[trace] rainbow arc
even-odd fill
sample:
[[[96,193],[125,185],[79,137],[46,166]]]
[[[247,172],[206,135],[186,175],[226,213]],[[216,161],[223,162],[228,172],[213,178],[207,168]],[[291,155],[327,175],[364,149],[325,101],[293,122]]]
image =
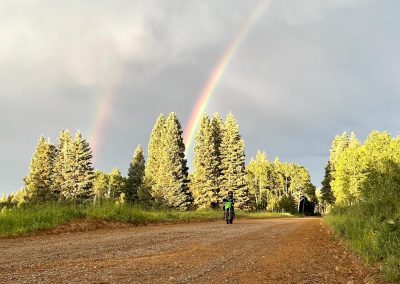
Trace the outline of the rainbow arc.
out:
[[[227,68],[238,48],[259,17],[263,12],[269,2],[268,0],[261,0],[246,20],[239,31],[234,37],[224,51],[221,57],[211,73],[204,87],[201,92],[198,100],[193,108],[191,115],[184,133],[184,140],[186,147],[186,156],[191,147],[202,116],[205,111],[208,104],[215,91],[216,88]]]

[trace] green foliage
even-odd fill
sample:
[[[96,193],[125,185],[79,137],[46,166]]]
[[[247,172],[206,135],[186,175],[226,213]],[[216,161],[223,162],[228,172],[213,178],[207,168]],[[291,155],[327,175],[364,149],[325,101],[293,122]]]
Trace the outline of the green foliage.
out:
[[[142,194],[140,196],[142,200],[145,196],[140,192],[144,189],[145,163],[145,160],[142,148],[140,144],[136,149],[132,158],[128,171],[128,175],[126,183],[125,193],[128,201],[132,202],[138,199],[138,191]]]
[[[40,204],[28,206],[28,207],[14,208],[0,211],[0,235],[5,236],[22,234],[40,230],[52,228],[65,223],[73,219],[77,219],[85,217],[84,213],[81,206],[69,204],[52,204],[47,203],[45,204]]]
[[[152,197],[157,202],[162,202],[163,194],[160,187],[155,186],[159,183],[161,176],[161,172],[160,168],[161,166],[164,147],[162,139],[164,135],[165,131],[165,118],[163,114],[160,114],[151,133],[148,145],[148,156],[147,163],[145,169],[145,185],[149,190]]]
[[[93,190],[95,198],[95,202],[103,199],[108,198],[109,188],[109,174],[96,170],[94,174],[95,177],[93,183]]]
[[[74,157],[74,149],[73,140],[69,130],[61,130],[59,137],[59,141],[56,147],[56,153],[54,165],[52,190],[55,198],[59,200],[64,199],[64,193],[73,191],[74,183],[73,177]]]
[[[325,167],[325,174],[324,179],[321,183],[322,185],[320,198],[319,203],[321,207],[321,213],[324,213],[327,209],[328,206],[334,204],[335,200],[331,186],[332,179],[331,164],[329,160],[327,164]]]
[[[252,203],[254,204],[256,209],[261,210],[266,210],[269,199],[269,194],[273,188],[273,167],[267,159],[266,152],[262,152],[258,151],[256,155],[256,159],[252,158],[246,170],[247,172],[247,182]]]
[[[108,198],[116,199],[114,198],[119,198],[122,193],[124,193],[125,187],[125,180],[122,176],[120,171],[118,168],[114,168],[109,175],[109,181],[108,194],[107,192]]]
[[[185,158],[185,146],[183,142],[181,125],[175,113],[170,113],[165,123],[165,127],[164,134],[162,138],[162,148],[158,178],[154,186],[156,192],[161,195],[161,202],[169,207],[181,210],[188,210],[193,199],[188,187],[188,173],[187,162]]]
[[[70,170],[72,171],[74,185],[73,186],[73,191],[69,191],[62,192],[62,194],[66,200],[77,201],[90,200],[93,196],[93,188],[94,170],[91,162],[93,155],[90,147],[88,142],[84,139],[83,139],[79,129],[76,134],[75,139],[73,145],[74,147],[72,151],[74,155],[73,166]]]
[[[51,189],[55,155],[54,146],[47,142],[42,135],[39,139],[36,150],[32,159],[30,166],[30,172],[24,180],[27,197],[31,202],[37,203],[41,203],[49,201],[52,199],[52,194]]]
[[[350,138],[348,146],[337,160],[335,168],[335,178],[331,183],[336,200],[336,205],[331,213],[326,218],[327,222],[342,236],[347,239],[351,246],[371,261],[383,261],[385,274],[391,280],[400,280],[400,256],[399,252],[400,242],[400,166],[400,147],[399,138],[392,138],[388,132],[372,131],[362,146],[354,136]]]
[[[206,113],[201,120],[199,131],[195,138],[196,142],[194,149],[194,171],[191,180],[190,187],[192,191],[194,199],[194,204],[201,208],[213,208],[217,206],[221,200],[221,196],[219,193],[219,186],[218,181],[220,173],[219,167],[220,165],[220,160],[218,156],[218,146],[216,142],[216,132],[211,123]]]
[[[245,161],[244,142],[239,132],[238,125],[232,113],[229,113],[225,121],[222,133],[222,139],[220,149],[221,161],[221,165],[220,188],[222,196],[226,195],[229,190],[232,190],[238,200],[238,209],[249,209],[251,205],[250,202],[250,198],[248,188],[246,182],[246,176]]]
[[[346,132],[343,132],[342,135],[337,135],[332,142],[330,150],[330,155],[329,159],[325,168],[325,173],[324,180],[320,183],[322,183],[321,196],[322,199],[320,205],[321,213],[324,213],[330,206],[334,204],[335,198],[332,188],[332,184],[335,180],[336,176],[336,171],[337,165],[341,156],[348,146],[351,140],[354,145],[357,140],[353,131],[351,135],[350,139]]]
[[[383,264],[382,270],[387,278],[392,281],[400,281],[400,216],[399,205],[396,210],[387,209],[385,204],[362,203],[356,205],[344,207],[335,207],[329,214],[324,217],[325,221],[332,227],[337,234],[346,239],[349,245],[356,251],[365,257],[368,262],[378,262]]]
[[[73,139],[68,130],[61,130],[56,147],[48,143],[41,137],[31,165],[31,170],[25,180],[27,184],[25,188],[1,201],[0,206],[9,208],[23,206],[28,199],[33,204],[51,201],[82,203],[93,201],[97,203],[110,199],[119,204],[137,202],[148,205],[185,210],[196,206],[200,208],[214,208],[219,206],[223,195],[232,190],[238,200],[237,209],[253,209],[279,211],[293,211],[302,194],[311,200],[314,193],[307,170],[293,164],[277,162],[273,164],[269,163],[265,154],[258,153],[256,159],[252,161],[246,170],[245,163],[244,142],[239,132],[239,128],[232,113],[228,114],[224,123],[217,112],[211,120],[204,114],[196,139],[194,161],[194,171],[191,175],[189,191],[189,184],[187,162],[185,158],[185,146],[183,142],[181,125],[175,113],[170,113],[167,119],[161,114],[157,120],[151,134],[148,147],[148,157],[146,166],[142,146],[136,149],[131,161],[127,177],[122,177],[121,172],[116,167],[111,173],[95,172],[91,163],[92,153],[89,144],[78,131]]]
[[[354,140],[349,145],[347,149],[343,152],[336,165],[336,178],[331,184],[338,205],[353,205],[362,202],[388,202],[391,204],[390,200],[395,200],[400,197],[399,184],[400,186],[400,172],[398,158],[400,155],[400,149],[398,139],[394,139],[386,132],[381,132],[373,131],[366,140],[364,145],[360,145],[358,141]]]
[[[110,173],[106,173],[99,171],[94,172],[95,177],[93,183],[93,190],[95,197],[95,201],[101,201],[105,199],[118,199],[124,191],[126,187],[125,182],[126,184],[125,178],[123,178],[119,169],[115,167]]]
[[[221,210],[214,210],[180,211],[168,209],[161,209],[147,208],[136,204],[132,205],[119,200],[117,203],[113,201],[108,201],[91,204],[51,203],[34,205],[26,207],[7,209],[5,206],[0,213],[0,236],[18,235],[45,229],[50,229],[77,219],[95,219],[121,221],[128,222],[135,225],[157,223],[177,223],[197,221],[209,221],[222,219],[222,214]],[[256,213],[240,212],[237,217],[248,218],[253,218],[286,217],[291,215],[286,214]]]
[[[312,202],[316,202],[315,188],[312,184],[308,170],[301,166],[292,163],[280,162],[277,157],[273,163],[268,162],[266,153],[258,151],[256,158],[252,158],[247,168],[247,181],[250,192],[251,200],[254,208],[258,210],[293,212],[299,212],[300,201],[306,199]]]

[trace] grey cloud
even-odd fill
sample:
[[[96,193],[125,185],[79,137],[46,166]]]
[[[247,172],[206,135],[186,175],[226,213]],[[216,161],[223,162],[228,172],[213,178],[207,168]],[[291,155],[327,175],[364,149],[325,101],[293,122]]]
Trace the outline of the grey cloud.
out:
[[[50,136],[54,142],[61,128],[80,129],[88,139],[91,133],[98,102],[111,87],[115,95],[109,107],[111,111],[103,129],[102,141],[95,160],[96,168],[107,170],[118,166],[125,173],[134,149],[139,143],[146,147],[152,126],[159,113],[177,112],[184,127],[191,111],[211,71],[228,45],[257,3],[252,1],[13,1],[0,1],[0,128],[2,135],[0,193],[16,190],[21,186],[39,135]],[[254,155],[258,149],[267,151],[270,159],[275,157],[304,164],[310,169],[315,185],[321,181],[331,139],[339,132],[355,130],[363,140],[371,129],[388,130],[394,135],[400,132],[397,107],[400,103],[398,74],[400,63],[397,55],[400,45],[397,29],[400,23],[397,14],[399,3],[392,1],[331,0],[287,1],[271,1],[241,44],[216,89],[207,109],[209,113],[217,111],[224,115],[230,110],[235,114],[246,142],[247,157]]]

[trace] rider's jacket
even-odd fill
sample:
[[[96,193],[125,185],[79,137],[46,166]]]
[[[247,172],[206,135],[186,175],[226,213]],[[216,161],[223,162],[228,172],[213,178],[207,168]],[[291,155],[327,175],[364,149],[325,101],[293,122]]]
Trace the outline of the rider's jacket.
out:
[[[232,208],[234,208],[234,205],[237,201],[238,200],[234,197],[230,198],[228,195],[227,197],[223,198],[223,200],[222,204],[225,204],[225,202],[231,202],[232,204]]]

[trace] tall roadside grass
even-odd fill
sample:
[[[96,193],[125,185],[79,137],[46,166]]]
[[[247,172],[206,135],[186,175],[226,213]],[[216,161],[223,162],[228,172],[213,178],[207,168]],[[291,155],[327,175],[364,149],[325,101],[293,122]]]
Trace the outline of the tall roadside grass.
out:
[[[0,235],[4,236],[22,234],[44,229],[52,228],[58,225],[66,223],[74,219],[80,219],[85,217],[84,207],[80,206],[62,204],[64,205],[56,204],[47,204],[43,205],[38,205],[27,207],[16,208],[9,209],[3,208],[0,213]]]
[[[205,210],[187,211],[183,212],[169,209],[158,209],[146,208],[139,206],[132,206],[128,204],[116,204],[113,202],[103,202],[105,203],[83,205],[69,204],[59,204],[61,203],[37,205],[21,208],[3,209],[0,213],[0,236],[19,235],[45,229],[50,229],[77,219],[93,219],[108,220],[128,222],[135,225],[158,223],[182,223],[196,221],[211,221],[223,218],[222,210]],[[256,218],[287,217],[291,215],[284,213],[274,213],[262,212],[258,213],[238,212],[237,216],[243,218]]]
[[[399,208],[388,208],[383,204],[380,206],[376,204],[362,204],[344,208],[336,208],[328,215],[324,217],[327,224],[330,225],[337,234],[345,239],[351,248],[363,256],[370,263],[377,263],[381,265],[384,274],[388,280],[395,281],[400,281],[400,213]]]

